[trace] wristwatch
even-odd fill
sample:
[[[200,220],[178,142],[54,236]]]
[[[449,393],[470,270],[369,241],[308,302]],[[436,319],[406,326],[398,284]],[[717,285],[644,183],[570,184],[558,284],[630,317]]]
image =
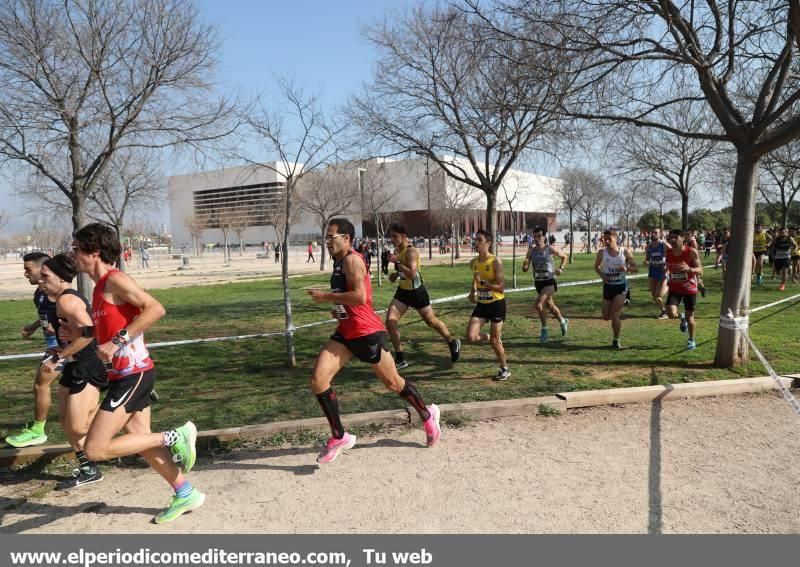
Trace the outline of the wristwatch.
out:
[[[120,348],[128,344],[128,333],[127,329],[123,328],[113,337],[111,338],[111,342]]]

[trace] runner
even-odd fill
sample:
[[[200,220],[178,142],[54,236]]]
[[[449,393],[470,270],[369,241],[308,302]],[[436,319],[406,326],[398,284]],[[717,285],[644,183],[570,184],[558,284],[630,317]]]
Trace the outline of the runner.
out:
[[[534,230],[534,244],[528,251],[522,267],[523,272],[527,272],[532,263],[534,281],[538,296],[535,306],[541,321],[540,343],[546,343],[549,336],[547,325],[547,315],[545,311],[545,306],[559,322],[562,336],[567,336],[569,320],[563,317],[553,298],[558,288],[555,276],[563,273],[567,258],[566,254],[557,250],[551,245],[544,245],[544,231],[537,226]],[[554,269],[553,257],[559,257],[561,261],[558,268]]]
[[[621,316],[624,306],[625,295],[627,287],[627,273],[637,271],[636,264],[631,252],[618,246],[616,230],[607,230],[603,232],[604,248],[597,252],[595,264],[595,271],[603,278],[603,295],[602,312],[603,320],[611,322],[613,334],[612,347],[620,350]]]
[[[763,232],[761,224],[756,224],[753,239],[753,252],[756,258],[756,269],[755,267],[756,281],[757,285],[761,285],[763,277],[762,275],[764,259],[768,251],[771,240],[770,236],[764,232]]]
[[[798,248],[796,241],[790,237],[786,228],[782,228],[778,230],[778,235],[773,242],[775,253],[773,265],[775,270],[780,273],[781,282],[778,288],[781,291],[785,291],[786,279],[791,266],[791,258]]]
[[[717,240],[717,257],[715,263],[715,269],[721,266],[722,268],[722,279],[724,283],[727,273],[727,250],[730,239],[730,229],[726,226]]]
[[[395,365],[398,370],[408,367],[402,348],[398,323],[409,307],[414,308],[428,326],[437,331],[448,344],[451,360],[454,364],[459,359],[460,353],[460,340],[453,338],[445,324],[436,317],[425,286],[420,269],[421,260],[417,249],[409,242],[406,226],[399,224],[392,224],[389,229],[390,238],[397,252],[389,256],[389,261],[393,263],[396,271],[389,276],[390,281],[399,283],[394,297],[388,308],[386,318],[386,326],[395,351]]]
[[[88,274],[95,284],[92,302],[92,313],[99,358],[106,363],[109,382],[109,389],[88,431],[84,450],[90,460],[99,462],[139,453],[175,490],[170,506],[152,519],[159,524],[174,520],[184,513],[199,508],[206,497],[190,484],[183,475],[194,467],[196,456],[195,443],[197,432],[191,420],[177,429],[151,434],[150,392],[155,378],[155,370],[142,334],[166,313],[161,304],[138,286],[131,277],[113,267],[120,252],[120,244],[113,229],[102,223],[92,223],[77,231],[74,236],[73,252],[77,269]],[[125,434],[116,436],[124,430]]]
[[[346,432],[341,422],[337,396],[331,385],[334,377],[354,355],[363,362],[369,363],[376,376],[392,391],[398,394],[416,410],[423,422],[429,448],[440,440],[439,409],[435,404],[426,405],[413,384],[400,376],[390,356],[383,356],[383,351],[388,353],[386,328],[373,310],[371,283],[363,257],[352,248],[356,232],[351,222],[343,218],[330,220],[325,239],[330,255],[334,260],[330,291],[312,289],[307,291],[315,303],[334,303],[332,313],[338,321],[337,330],[323,347],[317,359],[311,378],[311,387],[330,425],[332,435],[316,460],[323,464],[332,463],[342,451],[352,448],[356,443],[356,437]]]
[[[38,286],[32,299],[36,306],[38,317],[36,321],[22,328],[22,338],[29,338],[37,329],[42,328],[45,340],[44,355],[37,369],[34,384],[34,420],[31,426],[27,426],[17,433],[5,438],[6,443],[13,447],[19,448],[43,444],[47,441],[45,426],[49,411],[52,404],[51,386],[62,370],[59,367],[52,370],[43,364],[59,348],[55,330],[57,319],[55,302]],[[23,258],[24,275],[31,285],[40,286],[42,264],[51,257],[39,251],[26,254]]]
[[[706,229],[704,239],[704,258],[708,259],[715,242],[714,237],[713,231]]]
[[[800,274],[800,242],[797,227],[792,227],[789,232],[789,235],[798,245],[792,253],[791,261],[792,267],[792,282],[796,283]]]
[[[54,329],[58,337],[58,351],[41,364],[49,370],[57,373],[58,368],[63,367],[58,393],[60,422],[67,438],[75,452],[78,463],[72,477],[58,484],[57,488],[61,490],[76,488],[103,480],[103,476],[96,463],[88,459],[84,451],[85,438],[98,407],[100,392],[108,388],[108,382],[104,365],[97,356],[97,343],[94,338],[94,332],[89,302],[70,286],[76,272],[74,260],[65,254],[59,254],[44,263],[41,270],[41,287],[45,293],[56,298],[57,321]]]
[[[473,275],[472,285],[468,298],[471,303],[477,303],[472,313],[467,326],[467,341],[471,344],[477,344],[483,341],[489,341],[500,366],[499,370],[493,379],[499,381],[507,380],[511,375],[507,362],[501,335],[506,313],[506,303],[504,297],[504,279],[502,262],[490,253],[492,238],[488,232],[482,229],[476,232],[475,243],[478,255],[469,262]],[[483,325],[491,322],[490,334],[480,332]]]
[[[725,281],[727,274],[728,251],[731,241],[728,236],[718,250],[720,260],[723,270],[722,275],[723,285]],[[751,253],[751,278],[755,271],[757,262],[755,253]]]
[[[668,242],[671,247],[666,256],[666,262],[669,275],[669,294],[667,302],[669,319],[680,319],[679,327],[681,332],[689,332],[689,337],[686,348],[693,351],[696,347],[696,322],[695,317],[696,297],[698,290],[697,277],[704,272],[698,251],[694,248],[685,244],[685,237],[679,229],[670,230]],[[678,313],[678,307],[683,301],[685,313]]]
[[[311,262],[315,262],[313,251],[313,244],[310,240],[308,243],[307,252],[308,252],[307,263]]]
[[[684,240],[686,244],[697,251],[699,258],[700,248],[699,244],[694,230],[684,232]],[[706,297],[706,289],[701,275],[696,276],[697,283],[697,287],[702,297]]]
[[[670,247],[662,238],[660,229],[655,229],[650,234],[650,242],[645,249],[645,264],[648,265],[648,283],[651,295],[654,302],[658,307],[661,313],[655,319],[667,319],[668,317],[663,299],[667,291],[666,254]]]

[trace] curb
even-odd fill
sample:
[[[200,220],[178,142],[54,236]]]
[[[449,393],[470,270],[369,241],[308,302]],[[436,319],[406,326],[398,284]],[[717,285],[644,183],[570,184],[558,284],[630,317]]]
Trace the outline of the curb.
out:
[[[771,376],[718,381],[622,388],[562,393],[551,396],[505,400],[444,404],[439,406],[441,415],[481,420],[505,417],[538,415],[542,404],[564,413],[567,409],[591,407],[614,404],[645,403],[657,401],[762,392],[775,389]],[[305,431],[325,431],[329,427],[326,418],[311,418],[204,431],[198,432],[198,442],[262,439],[278,434]],[[29,447],[20,449],[0,449],[0,466],[20,465],[41,458],[50,459],[73,452],[69,444],[58,444]],[[341,420],[349,426],[382,425],[406,425],[419,423],[418,415],[405,409],[344,415]],[[792,387],[800,378],[800,373],[781,377],[786,387]]]

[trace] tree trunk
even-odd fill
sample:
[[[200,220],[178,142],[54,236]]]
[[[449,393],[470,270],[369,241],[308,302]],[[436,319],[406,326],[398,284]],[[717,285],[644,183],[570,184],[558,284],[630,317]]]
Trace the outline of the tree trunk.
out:
[[[591,254],[592,252],[592,236],[591,234],[592,230],[591,220],[589,220],[587,226],[588,229],[587,234],[587,254]]]
[[[688,194],[682,192],[681,197],[681,214],[682,230],[686,232],[689,228],[689,213],[688,209],[689,205],[689,199]]]
[[[223,258],[224,265],[229,263],[230,254],[229,256],[228,245],[228,234],[226,231],[223,235],[224,237]]]
[[[450,254],[451,252],[451,267],[454,267],[455,261],[455,250],[457,245],[456,232],[456,223],[451,222],[451,233],[452,243],[450,247],[451,249]]]
[[[495,255],[498,255],[497,230],[496,197],[497,191],[497,187],[492,188],[483,188],[487,201],[486,216],[486,220],[487,232],[491,235],[491,239],[492,244],[490,252]]]
[[[517,243],[516,225],[514,216],[513,211],[511,211],[512,221],[512,231],[513,235],[512,242],[512,282],[513,288],[517,288],[517,277],[516,254],[516,241]]]
[[[287,364],[289,368],[296,368],[296,363],[294,337],[295,327],[293,323],[293,319],[288,272],[288,246],[290,229],[291,209],[291,203],[289,197],[293,191],[287,191],[285,210],[285,221],[283,235],[281,262],[282,281],[284,298],[285,324],[285,330],[287,357]]]
[[[569,254],[569,258],[568,260],[569,264],[573,264],[573,245],[574,241],[573,224],[573,210],[569,208],[569,231],[570,237]]]
[[[755,215],[755,195],[758,176],[758,159],[748,150],[740,150],[737,155],[737,161],[733,195],[732,226],[731,239],[729,244],[727,273],[719,315],[726,318],[729,308],[736,317],[747,316],[749,312],[752,260],[752,251]],[[746,364],[749,358],[748,345],[736,329],[729,329],[719,325],[717,347],[714,362],[715,367],[729,368]]]
[[[121,250],[120,255],[117,260],[118,267],[120,271],[125,272],[127,271],[126,264],[124,260],[125,248],[121,235],[120,227],[116,225],[114,227],[118,241],[119,241],[121,246],[120,249]]]
[[[377,248],[378,260],[377,265],[380,267],[377,271],[378,286],[382,288],[382,272],[380,264],[380,259],[382,254],[383,244],[383,236],[385,233],[383,226],[382,220],[379,215],[375,215],[376,220],[376,224],[377,236],[376,234]],[[367,238],[367,247],[369,247],[369,242]]]
[[[460,239],[461,233],[460,231],[461,227],[461,222],[460,220],[456,222],[455,235],[455,259],[461,259],[460,247],[461,237]]]
[[[82,189],[74,185],[72,187],[72,213],[73,233],[84,227],[86,224],[85,195]],[[88,274],[82,273],[78,273],[78,292],[86,298],[91,298],[94,285]]]
[[[788,206],[784,206],[782,207],[781,218],[781,227],[785,229],[788,227],[788,221],[789,211],[790,205]]]

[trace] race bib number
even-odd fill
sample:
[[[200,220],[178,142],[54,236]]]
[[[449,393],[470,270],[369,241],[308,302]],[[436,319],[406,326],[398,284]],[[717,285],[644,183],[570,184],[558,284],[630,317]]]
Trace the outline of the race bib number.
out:
[[[662,266],[666,263],[663,257],[652,257],[650,260],[650,265],[655,266]]]
[[[539,281],[548,280],[553,278],[553,274],[548,270],[536,270],[534,275],[535,279]]]
[[[493,298],[492,291],[490,290],[484,289],[481,289],[477,290],[477,300],[491,301]]]
[[[348,319],[349,317],[344,306],[340,304],[334,304],[333,308],[333,312],[336,319],[342,320],[344,319]]]
[[[621,273],[617,270],[613,270],[606,273],[607,282],[609,283],[622,281],[621,280]]]
[[[684,272],[675,272],[670,275],[670,279],[673,281],[687,281],[688,279],[688,273]]]

